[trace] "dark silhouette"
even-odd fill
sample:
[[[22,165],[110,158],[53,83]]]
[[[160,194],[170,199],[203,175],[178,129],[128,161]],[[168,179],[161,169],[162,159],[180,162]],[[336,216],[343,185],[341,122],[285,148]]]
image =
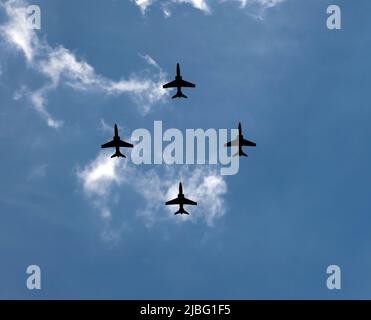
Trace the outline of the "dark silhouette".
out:
[[[238,128],[239,132],[239,136],[233,141],[229,142],[224,146],[227,147],[237,146],[239,147],[239,151],[233,156],[243,156],[248,157],[248,155],[242,151],[242,146],[256,147],[256,143],[253,142],[248,140],[245,140],[243,136],[242,131],[241,123],[239,123]]]
[[[178,205],[180,206],[179,210],[175,213],[175,215],[180,214],[184,214],[188,215],[190,214],[186,211],[185,211],[183,206],[186,205],[197,205],[197,202],[195,202],[184,197],[183,191],[182,188],[182,183],[180,183],[179,186],[179,193],[177,198],[170,201],[166,202],[166,205]]]
[[[187,96],[182,93],[181,88],[183,87],[194,88],[196,87],[195,84],[185,81],[182,79],[180,71],[180,66],[178,62],[177,67],[177,74],[175,80],[167,84],[163,85],[163,88],[177,88],[177,93],[171,98],[187,98]]]
[[[129,148],[133,148],[133,145],[124,141],[120,140],[120,136],[118,134],[118,129],[116,123],[115,126],[114,130],[115,134],[112,141],[109,142],[101,146],[103,148],[114,148],[116,149],[116,153],[111,156],[111,158],[118,157],[122,157],[126,158],[126,156],[120,152],[120,148],[123,147]]]

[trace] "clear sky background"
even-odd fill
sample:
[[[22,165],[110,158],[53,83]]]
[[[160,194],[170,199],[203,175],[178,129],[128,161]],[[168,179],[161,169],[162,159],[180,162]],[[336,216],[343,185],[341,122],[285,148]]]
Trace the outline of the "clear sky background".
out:
[[[180,299],[371,298],[371,286],[370,115],[371,2],[366,0],[353,1],[297,0],[272,1],[269,8],[260,0],[243,5],[243,1],[190,1],[183,3],[168,1],[89,0],[69,1],[52,0],[31,2],[41,7],[42,26],[40,31],[29,31],[22,20],[24,1],[3,1],[0,10],[0,133],[1,155],[0,178],[0,298]],[[135,167],[127,160],[109,159],[111,152],[101,152],[100,145],[110,140],[114,122],[119,125],[126,140],[137,127],[152,130],[154,120],[162,120],[165,128],[235,128],[241,120],[247,138],[257,142],[257,149],[247,150],[250,158],[242,159],[238,176],[220,176],[219,169],[207,166],[174,167],[150,166]],[[184,181],[185,194],[202,203],[196,208],[189,208],[192,220],[184,220],[163,205],[180,179]],[[184,78],[197,84],[197,89],[185,91],[189,100],[173,101],[160,85],[173,79],[177,62],[181,62]],[[326,28],[326,7],[334,2],[342,7],[342,30],[331,31]],[[27,265],[38,264],[42,271],[42,291],[29,291],[25,286]],[[329,291],[326,286],[326,267],[332,264],[340,265],[342,272],[342,291]]]

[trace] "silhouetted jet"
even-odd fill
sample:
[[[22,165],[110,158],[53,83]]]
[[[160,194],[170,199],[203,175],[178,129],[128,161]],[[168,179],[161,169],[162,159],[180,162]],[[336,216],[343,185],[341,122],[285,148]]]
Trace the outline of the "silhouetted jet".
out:
[[[178,62],[177,67],[177,74],[175,80],[167,84],[163,85],[163,88],[177,88],[177,93],[171,98],[187,98],[187,96],[182,93],[181,88],[183,87],[187,87],[192,88],[196,87],[195,84],[188,82],[183,80],[180,73],[180,66]]]
[[[197,205],[197,202],[195,202],[184,197],[183,191],[182,188],[182,183],[180,183],[179,186],[179,193],[177,198],[167,202],[166,201],[166,205],[179,205],[180,207],[180,208],[175,214],[175,215],[180,214],[184,214],[188,215],[190,214],[186,211],[185,211],[183,206],[186,205]]]
[[[239,151],[233,156],[243,156],[248,157],[248,155],[247,154],[243,152],[242,148],[243,146],[256,147],[256,143],[253,142],[248,140],[244,139],[242,132],[241,122],[240,124],[239,122],[238,128],[239,132],[239,136],[234,140],[225,144],[225,147],[239,146]]]
[[[116,152],[115,154],[111,156],[111,158],[118,157],[122,157],[126,158],[126,156],[120,152],[120,148],[123,147],[129,148],[133,148],[133,145],[129,143],[125,142],[121,140],[119,135],[118,134],[118,129],[116,123],[115,126],[114,130],[115,134],[112,141],[109,142],[101,146],[103,148],[116,148]]]

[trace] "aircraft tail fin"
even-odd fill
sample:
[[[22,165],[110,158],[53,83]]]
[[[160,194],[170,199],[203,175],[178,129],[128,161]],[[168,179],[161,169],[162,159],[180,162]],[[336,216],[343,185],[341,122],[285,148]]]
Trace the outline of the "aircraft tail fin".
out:
[[[116,158],[114,157],[120,158],[121,157],[125,158],[127,157],[123,154],[118,150],[119,151],[115,151],[117,152],[110,157],[112,158]]]
[[[180,214],[184,214],[189,215],[189,213],[185,210],[183,209],[185,208],[181,208],[174,214],[176,215]]]
[[[179,98],[189,98],[185,95],[180,91],[178,91],[172,98],[172,99]]]

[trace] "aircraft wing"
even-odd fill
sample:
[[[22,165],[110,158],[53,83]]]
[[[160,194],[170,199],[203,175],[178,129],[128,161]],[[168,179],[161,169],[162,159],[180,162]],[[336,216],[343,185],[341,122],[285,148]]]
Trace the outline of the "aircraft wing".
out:
[[[235,139],[235,140],[229,142],[224,145],[226,147],[239,146],[239,139]]]
[[[244,146],[256,147],[256,143],[253,142],[248,140],[243,139],[242,144]]]
[[[163,84],[163,88],[171,88],[176,87],[180,84],[177,83],[179,82],[175,80],[173,81],[168,83],[164,85]]]
[[[170,201],[166,202],[166,205],[179,205],[180,203],[179,198],[175,198],[177,199],[174,199]]]
[[[197,202],[195,202],[186,198],[183,199],[183,204],[190,205],[197,205]]]
[[[182,80],[180,82],[181,87],[188,87],[192,88],[196,87],[196,85],[192,83]]]
[[[104,148],[112,148],[116,146],[114,142],[115,141],[111,141],[107,143],[102,145],[101,147]]]
[[[120,140],[120,142],[119,146],[122,147],[129,148],[133,148],[133,145],[124,141]]]

